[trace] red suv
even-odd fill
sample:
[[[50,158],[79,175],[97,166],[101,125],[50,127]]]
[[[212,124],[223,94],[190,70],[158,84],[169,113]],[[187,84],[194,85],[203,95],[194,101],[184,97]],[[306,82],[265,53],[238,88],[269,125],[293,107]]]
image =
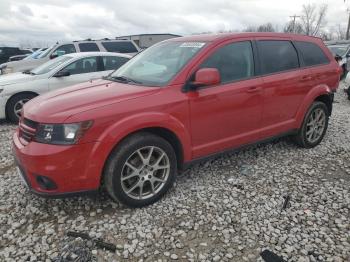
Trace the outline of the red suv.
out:
[[[300,146],[310,148],[319,144],[324,137],[332,110],[333,95],[339,85],[340,68],[330,52],[319,38],[296,35],[269,33],[205,35],[177,38],[162,42],[140,53],[119,69],[103,79],[84,83],[42,95],[25,104],[19,126],[13,137],[14,154],[17,161],[19,173],[31,191],[43,196],[59,196],[94,191],[104,187],[112,198],[130,206],[138,207],[153,203],[166,193],[174,182],[177,172],[195,161],[232,149],[252,144],[283,135],[292,135]]]

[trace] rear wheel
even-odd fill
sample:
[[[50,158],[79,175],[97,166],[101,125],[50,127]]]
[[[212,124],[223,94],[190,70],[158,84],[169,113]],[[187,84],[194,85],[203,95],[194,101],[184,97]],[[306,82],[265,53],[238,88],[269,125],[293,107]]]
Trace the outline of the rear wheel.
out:
[[[311,148],[317,146],[322,140],[326,132],[328,125],[329,113],[326,105],[322,102],[316,101],[311,106],[305,116],[301,129],[299,129],[298,133],[295,137],[295,140],[299,146],[306,148]]]
[[[107,162],[104,175],[104,183],[107,190],[112,199],[119,201],[128,206],[133,207],[142,207],[153,203],[161,198],[169,189],[173,184],[175,180],[177,169],[177,165],[176,156],[172,147],[167,141],[160,137],[152,134],[144,132],[133,135],[125,139],[112,153]]]
[[[6,106],[6,110],[7,116],[10,121],[17,124],[21,116],[21,111],[23,107],[24,104],[35,97],[36,95],[27,93],[29,94],[23,93],[25,94],[19,94],[12,97],[8,102]]]

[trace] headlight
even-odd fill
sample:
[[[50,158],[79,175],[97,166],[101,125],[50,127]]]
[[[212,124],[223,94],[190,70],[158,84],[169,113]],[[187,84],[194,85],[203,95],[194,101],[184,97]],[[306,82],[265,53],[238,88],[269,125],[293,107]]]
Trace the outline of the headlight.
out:
[[[2,74],[6,74],[13,73],[14,69],[11,67],[7,67],[7,66],[3,68],[2,69]]]
[[[76,144],[78,141],[84,134],[92,125],[93,121],[85,121],[80,123],[62,124],[39,124],[37,130],[34,141],[41,143],[50,144],[63,145],[67,145]]]

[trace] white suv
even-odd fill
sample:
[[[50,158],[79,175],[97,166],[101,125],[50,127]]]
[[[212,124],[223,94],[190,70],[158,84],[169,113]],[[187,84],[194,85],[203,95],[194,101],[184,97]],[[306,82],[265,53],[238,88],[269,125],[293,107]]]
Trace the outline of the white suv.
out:
[[[101,40],[89,40],[68,42],[59,44],[58,43],[50,47],[36,58],[10,62],[4,63],[0,65],[0,74],[7,74],[17,72],[21,72],[33,69],[46,62],[52,59],[65,54],[83,52],[94,52],[98,51],[105,52],[114,52],[132,55],[132,56],[136,54],[140,51],[139,47],[131,40],[116,40],[105,39]]]

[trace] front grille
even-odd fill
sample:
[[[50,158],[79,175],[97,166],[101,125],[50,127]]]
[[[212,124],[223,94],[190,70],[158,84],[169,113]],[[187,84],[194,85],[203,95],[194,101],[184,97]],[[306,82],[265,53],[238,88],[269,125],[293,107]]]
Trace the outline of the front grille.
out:
[[[28,144],[32,140],[35,135],[38,124],[38,123],[28,119],[24,118],[24,119],[20,121],[19,126],[19,137],[21,141],[24,145]]]

